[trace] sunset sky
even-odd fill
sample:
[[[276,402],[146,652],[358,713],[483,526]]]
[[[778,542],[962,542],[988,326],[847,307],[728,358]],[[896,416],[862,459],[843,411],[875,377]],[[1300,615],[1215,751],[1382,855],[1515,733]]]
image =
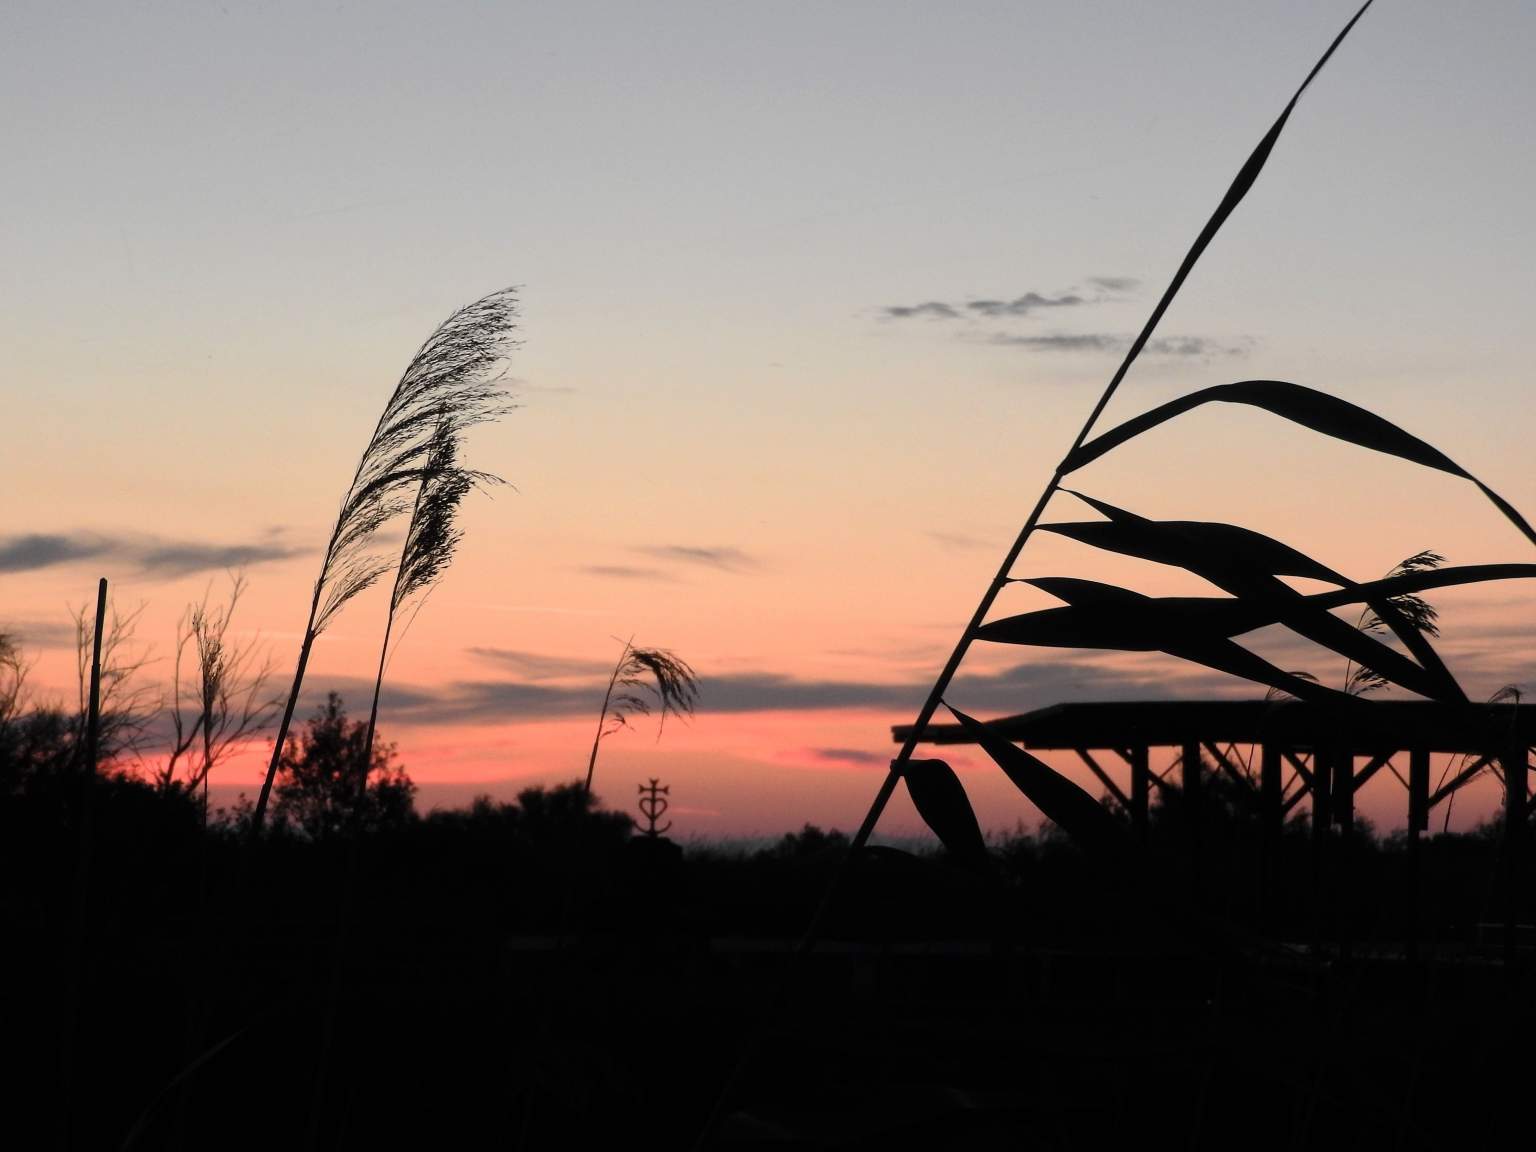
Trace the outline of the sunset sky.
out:
[[[43,696],[74,692],[70,614],[106,575],[121,608],[138,606],[148,682],[167,679],[178,614],[235,566],[251,581],[238,618],[290,674],[321,544],[379,409],[420,341],[456,307],[507,284],[521,289],[514,413],[471,434],[469,461],[512,485],[467,503],[461,552],[393,660],[380,723],[430,806],[572,779],[583,771],[604,680],[625,639],[674,649],[700,672],[702,705],[691,725],[642,723],[604,743],[596,788],[625,808],[650,775],[672,785],[677,834],[708,837],[857,824],[893,751],[889,726],[910,720],[1007,547],[1139,325],[1239,165],[1354,6],[1353,0],[896,4],[52,4],[15,0],[0,13],[0,89],[7,115],[0,279],[7,482],[0,506],[0,628],[20,634]],[[1536,298],[1533,6],[1382,0],[1305,96],[1259,183],[1204,258],[1100,426],[1200,387],[1258,376],[1304,383],[1364,405],[1432,442],[1530,515],[1536,514],[1531,314]],[[1083,490],[1148,516],[1242,522],[1363,580],[1426,547],[1458,563],[1532,559],[1530,546],[1467,482],[1320,439],[1263,414],[1220,405],[1152,432],[1074,477]],[[1164,658],[978,647],[951,699],[985,717],[1071,700],[1255,694],[1251,686]],[[1475,699],[1513,681],[1536,689],[1536,588],[1489,586],[1439,594],[1446,657]],[[315,649],[304,710],[332,686],[362,715],[385,605],[374,594],[353,602]],[[1192,578],[1039,537],[1015,574],[1093,576],[1154,593],[1209,591]],[[987,828],[1038,818],[978,752],[954,754]],[[1281,637],[1256,638],[1277,663],[1338,683],[1342,663]],[[1360,805],[1383,826],[1401,823],[1402,799],[1382,773]],[[222,772],[221,795],[257,786],[255,756]],[[900,797],[881,830],[914,832],[917,817]],[[1008,612],[1051,603],[1022,590],[1004,597]],[[1059,496],[1055,519],[1090,518]]]

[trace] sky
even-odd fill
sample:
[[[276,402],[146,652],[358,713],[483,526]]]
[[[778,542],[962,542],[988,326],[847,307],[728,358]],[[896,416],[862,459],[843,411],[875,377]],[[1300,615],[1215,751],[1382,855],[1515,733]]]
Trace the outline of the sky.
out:
[[[673,649],[700,673],[702,706],[691,724],[640,725],[603,743],[595,786],[624,808],[650,776],[672,785],[676,834],[706,838],[858,824],[893,752],[890,725],[910,721],[1021,523],[1176,265],[1238,167],[1354,6],[1329,2],[703,4],[48,4],[11,0],[0,11],[5,213],[0,219],[0,332],[8,482],[0,499],[0,627],[21,636],[41,695],[73,693],[71,610],[106,576],[120,608],[136,608],[146,681],[165,682],[179,614],[236,568],[250,581],[236,621],[288,675],[321,547],[377,413],[418,344],[456,307],[506,285],[520,289],[520,342],[508,366],[520,408],[470,436],[468,461],[510,482],[466,506],[458,558],[393,656],[379,723],[432,806],[572,779],[583,773],[604,681],[625,640]],[[1197,388],[1247,378],[1291,379],[1359,403],[1431,441],[1529,514],[1536,512],[1528,317],[1536,292],[1530,5],[1379,1],[1305,96],[1258,184],[1204,257],[1100,427]],[[1150,517],[1227,520],[1265,531],[1362,580],[1427,547],[1459,563],[1528,559],[1529,545],[1465,482],[1322,439],[1259,413],[1219,405],[1148,434],[1073,477],[1088,492]],[[978,645],[951,699],[984,716],[1070,700],[1253,695],[1248,685],[1165,658]],[[1438,595],[1445,654],[1473,697],[1535,679],[1531,588],[1487,585]],[[363,712],[385,605],[362,596],[317,643],[305,708],[332,687]],[[1090,576],[1157,594],[1203,591],[1194,578],[1038,536],[1014,574]],[[1039,817],[977,753],[954,751],[984,827],[1003,831]],[[1344,669],[1303,644],[1264,634],[1258,649],[1333,683]],[[1402,822],[1403,801],[1379,775],[1359,807],[1385,828]],[[256,787],[262,757],[258,748],[216,781],[224,796]],[[917,816],[899,796],[881,831],[916,832]],[[1010,589],[998,610],[1046,606],[1043,594]],[[1061,495],[1047,518],[1085,518]]]

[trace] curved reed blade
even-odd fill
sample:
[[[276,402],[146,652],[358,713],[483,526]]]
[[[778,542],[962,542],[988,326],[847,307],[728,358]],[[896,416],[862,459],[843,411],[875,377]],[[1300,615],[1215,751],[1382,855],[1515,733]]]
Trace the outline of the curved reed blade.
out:
[[[1081,468],[1129,440],[1173,418],[1209,402],[1238,403],[1258,407],[1322,434],[1470,480],[1529,540],[1536,544],[1536,530],[1508,502],[1434,447],[1366,409],[1314,389],[1284,381],[1250,380],[1202,389],[1148,411],[1079,446],[1063,460],[1060,470],[1063,475]]]
[[[1047,817],[1088,851],[1119,853],[1128,846],[1124,831],[1109,812],[1086,791],[1025,750],[997,735],[990,728],[945,702],[945,706],[976,743],[981,746],[1021,792]]]
[[[1163,652],[1283,690],[1303,700],[1361,703],[1357,698],[1302,679],[1280,669],[1231,641],[1230,637],[1283,621],[1273,602],[1255,603],[1232,598],[1198,597],[1152,597],[1100,582],[1058,577],[1023,580],[1067,602],[1067,607],[1041,610],[992,621],[973,630],[973,639],[1021,645]],[[1438,588],[1507,579],[1536,578],[1536,564],[1492,564],[1416,572],[1301,598],[1310,609],[1328,609]]]
[[[1160,652],[1286,692],[1298,698],[1323,703],[1357,702],[1354,698],[1281,669],[1232,641],[1226,633],[1250,631],[1251,609],[1235,600],[1157,599],[1126,593],[1137,600],[1118,604],[1069,605],[1006,618],[981,626],[975,639],[1018,645]]]
[[[1366,0],[1334,39],[1289,100],[1275,121],[1241,167],[1222,199],[1188,251],[1153,311],[1114,375],[1084,428],[1084,435],[1097,419],[1142,351],[1198,260],[1230,216],[1254,185],[1300,98],[1345,38],[1371,5],[1372,0]],[[1071,470],[1063,466],[1062,475]]]
[[[1313,579],[1350,587],[1354,582],[1289,546],[1260,533],[1242,527],[1217,522],[1167,521],[1155,523],[1201,545],[1209,557],[1226,558],[1251,570]],[[1150,533],[1127,534],[1121,530],[1128,523],[1149,523],[1142,518],[1082,494],[1066,489],[1115,523],[1106,526],[1096,522],[1065,525],[1042,525],[1042,529],[1066,535],[1099,548],[1190,569],[1224,588],[1224,584],[1204,568],[1196,569],[1186,562],[1182,541],[1172,541]],[[1367,606],[1400,640],[1440,690],[1431,697],[1465,702],[1465,694],[1426,636],[1389,598],[1367,599]]]
[[[1331,608],[1358,603],[1374,603],[1376,599],[1417,593],[1430,590],[1498,580],[1536,578],[1536,564],[1498,564],[1466,565],[1418,572],[1367,582],[1334,592],[1314,594],[1306,598],[1321,607]]]
[[[1307,602],[1305,596],[1276,578],[1275,571],[1350,586],[1348,579],[1277,540],[1233,525],[1149,520],[1104,502],[1073,493],[1109,518],[1106,522],[1046,525],[1042,528],[1104,549],[1186,569],[1247,602],[1264,605],[1275,614],[1278,623],[1401,686],[1429,698],[1464,703],[1466,695],[1436,656],[1431,666],[1421,666],[1359,629]],[[1420,648],[1430,647],[1420,632],[1389,606],[1388,610],[1406,630],[1421,639]]]
[[[1187,521],[1153,521],[1065,487],[1063,491],[1086,503],[1106,517],[1107,522],[1083,522],[1039,525],[1041,530],[1067,536],[1095,547],[1190,570],[1210,580],[1208,573],[1287,575],[1347,586],[1352,581],[1296,549],[1257,531],[1219,522]]]
[[[919,815],[938,838],[957,863],[971,871],[985,874],[991,871],[991,862],[976,816],[958,776],[946,761],[935,759],[912,759],[903,766],[903,773],[911,799]]]

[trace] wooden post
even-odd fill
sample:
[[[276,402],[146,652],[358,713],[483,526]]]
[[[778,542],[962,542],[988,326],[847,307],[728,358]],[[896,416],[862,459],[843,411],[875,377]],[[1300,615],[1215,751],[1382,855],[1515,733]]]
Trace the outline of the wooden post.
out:
[[[1150,774],[1148,746],[1138,745],[1130,749],[1131,787],[1131,814],[1134,834],[1138,843],[1144,848],[1148,842]]]
[[[1341,959],[1348,959],[1351,952],[1354,905],[1351,899],[1354,814],[1354,755],[1349,748],[1339,748],[1331,752],[1331,805],[1334,821],[1340,828],[1329,893],[1333,903],[1337,940]]]
[[[75,1114],[79,1007],[84,981],[88,935],[88,896],[92,854],[95,793],[99,751],[101,657],[108,584],[105,578],[99,580],[86,715],[85,746],[77,776],[72,786],[76,802],[77,840],[70,947],[66,966],[60,1058],[60,1143],[65,1149],[73,1146],[76,1134],[72,1118]]]
[[[1197,903],[1201,886],[1201,856],[1202,790],[1200,748],[1198,741],[1191,740],[1184,743],[1181,749],[1181,771],[1182,795],[1186,833],[1190,891]]]
[[[100,694],[101,659],[108,581],[102,577],[99,581],[93,640],[93,653],[90,673],[86,738],[85,765],[89,778],[97,776],[99,748]]]
[[[1430,756],[1426,748],[1417,747],[1410,750],[1409,782],[1409,801],[1407,855],[1408,876],[1407,881],[1409,906],[1406,924],[1409,958],[1418,959],[1422,926],[1422,847],[1421,836],[1428,828],[1429,806]]]
[[[1520,921],[1524,851],[1528,797],[1527,790],[1528,752],[1523,742],[1515,741],[1500,756],[1505,779],[1505,813],[1504,940],[1503,957],[1506,968],[1512,967],[1516,958],[1516,931]]]
[[[1332,761],[1329,749],[1321,748],[1314,750],[1312,761],[1312,811],[1311,828],[1314,841],[1321,842],[1325,837],[1332,820]]]
[[[1311,818],[1312,854],[1312,880],[1311,905],[1314,948],[1321,949],[1325,932],[1330,891],[1327,882],[1328,873],[1326,853],[1331,815],[1331,779],[1332,775],[1331,750],[1325,747],[1314,747],[1312,759],[1312,813]]]
[[[1262,745],[1260,782],[1261,822],[1260,909],[1267,917],[1274,899],[1274,891],[1280,867],[1279,855],[1282,840],[1284,815],[1283,805],[1282,756],[1279,745],[1269,742]]]

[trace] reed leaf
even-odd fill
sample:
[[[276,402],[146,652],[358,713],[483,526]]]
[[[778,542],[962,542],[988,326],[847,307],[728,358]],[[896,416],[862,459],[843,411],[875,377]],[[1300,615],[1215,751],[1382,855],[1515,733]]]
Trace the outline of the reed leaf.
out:
[[[1109,812],[1086,791],[1030,753],[996,734],[988,727],[946,702],[946,707],[977,744],[981,746],[1020,791],[1044,814],[1084,848],[1091,851],[1118,853],[1127,847],[1125,832]]]
[[[1152,521],[1071,489],[1062,489],[1106,516],[1106,521],[1040,524],[1040,530],[1065,536],[1097,548],[1190,570],[1220,586],[1221,579],[1240,578],[1255,573],[1301,577],[1339,585],[1352,583],[1347,578],[1294,548],[1257,531],[1219,522],[1185,521]]]
[[[1128,533],[1122,530],[1125,523],[1149,523],[1138,516],[1082,494],[1066,489],[1114,522],[1110,524],[1041,525],[1042,529],[1066,535],[1099,548],[1186,568],[1225,588],[1211,573],[1229,565],[1272,574],[1304,577],[1350,587],[1354,582],[1291,547],[1253,530],[1217,522],[1169,521],[1156,523],[1179,534],[1177,541],[1149,532]],[[1390,598],[1367,599],[1368,609],[1397,636],[1440,690],[1433,697],[1465,703],[1466,695],[1426,637],[1426,630]],[[1186,540],[1191,540],[1205,551],[1199,568],[1191,567]]]
[[[974,639],[1022,645],[1162,652],[1290,692],[1298,698],[1328,702],[1359,702],[1356,697],[1296,678],[1231,641],[1230,637],[1283,621],[1273,602],[1260,603],[1225,597],[1150,597],[1108,584],[1072,578],[1053,577],[1023,580],[1066,602],[1067,606],[1036,611],[985,623],[974,630]],[[1432,589],[1506,579],[1536,578],[1536,564],[1492,564],[1413,572],[1301,598],[1310,608],[1325,610],[1361,602],[1373,602]]]
[[[1131,439],[1175,417],[1209,402],[1239,403],[1257,407],[1328,436],[1470,480],[1531,541],[1536,544],[1536,531],[1512,505],[1437,449],[1368,410],[1322,392],[1289,382],[1272,380],[1249,380],[1202,389],[1161,405],[1102,434],[1071,451],[1059,467],[1062,475],[1075,471]]]
[[[315,584],[293,681],[248,832],[259,836],[314,642],[346,604],[397,566],[397,560],[373,548],[378,529],[417,507],[434,452],[445,438],[455,441],[468,428],[501,415],[508,407],[501,365],[510,349],[517,308],[514,290],[506,288],[456,310],[421,346],[397,383],[360,458],[324,552]]]
[[[991,862],[976,816],[958,776],[946,761],[935,759],[911,759],[903,766],[903,773],[911,799],[919,815],[938,838],[956,862],[966,869],[984,874],[991,871]]]
[[[1183,568],[1250,603],[1267,605],[1279,622],[1381,678],[1433,699],[1464,703],[1465,695],[1438,657],[1425,668],[1361,630],[1306,602],[1305,596],[1276,578],[1276,572],[1347,585],[1353,583],[1297,550],[1261,534],[1230,525],[1180,521],[1153,521],[1075,492],[1077,496],[1109,518],[1106,522],[1041,525],[1042,529],[1073,538],[1096,547]],[[1403,631],[1423,637],[1401,608],[1383,600],[1380,612],[1403,624]]]

